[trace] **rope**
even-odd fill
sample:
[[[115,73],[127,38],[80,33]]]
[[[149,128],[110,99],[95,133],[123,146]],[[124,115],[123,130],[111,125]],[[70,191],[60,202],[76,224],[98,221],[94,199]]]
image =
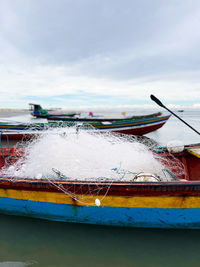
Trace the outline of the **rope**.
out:
[[[4,131],[1,131],[0,134],[0,144],[2,155],[4,162],[5,165],[7,165],[4,155],[2,143],[2,135]]]
[[[6,161],[3,150],[2,141],[2,135],[4,132],[5,131],[1,131],[0,134],[0,144],[2,155],[4,162],[5,166],[9,165],[7,166],[11,165],[10,164],[9,148],[9,140],[7,134],[6,136],[7,140],[7,144],[8,156],[8,162],[6,162]]]
[[[10,158],[9,149],[10,151],[9,143],[9,139],[7,133],[6,136],[7,143],[8,157],[8,161],[7,162],[9,167],[10,165]]]

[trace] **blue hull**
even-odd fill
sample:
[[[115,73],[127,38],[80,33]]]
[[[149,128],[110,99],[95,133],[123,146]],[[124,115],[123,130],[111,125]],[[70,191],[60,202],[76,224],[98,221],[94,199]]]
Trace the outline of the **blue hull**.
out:
[[[133,227],[158,228],[177,228],[200,229],[200,209],[196,208],[190,209],[178,209],[144,208],[100,207],[74,206],[74,205],[50,203],[26,200],[22,200],[0,197],[0,213],[14,215],[26,216],[31,217],[55,221],[69,222],[93,224],[114,226]]]

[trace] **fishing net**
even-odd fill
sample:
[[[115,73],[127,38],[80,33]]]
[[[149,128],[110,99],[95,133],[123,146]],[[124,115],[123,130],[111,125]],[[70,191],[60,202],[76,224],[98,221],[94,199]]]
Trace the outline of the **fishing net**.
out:
[[[104,198],[112,184],[116,182],[159,182],[174,181],[177,175],[182,175],[184,171],[183,165],[178,160],[163,158],[152,151],[158,144],[149,140],[148,138],[135,137],[131,136],[130,137],[108,133],[100,134],[94,131],[82,130],[76,127],[65,128],[62,127],[54,129],[47,129],[35,138],[31,140],[26,140],[18,144],[18,147],[25,147],[23,155],[20,150],[18,156],[17,153],[15,162],[11,165],[2,169],[1,175],[12,177],[39,179],[44,179],[48,181],[57,188],[74,199],[76,199],[77,192],[73,191],[73,187],[67,190],[60,184],[55,181],[59,180],[66,181],[74,181],[85,182],[84,187],[84,194],[79,194],[78,201],[81,202],[94,203],[94,197],[101,195],[100,201]],[[91,182],[97,186],[90,185]],[[87,182],[87,191],[85,188]],[[84,198],[87,194],[87,200]],[[96,206],[99,203],[97,199]]]

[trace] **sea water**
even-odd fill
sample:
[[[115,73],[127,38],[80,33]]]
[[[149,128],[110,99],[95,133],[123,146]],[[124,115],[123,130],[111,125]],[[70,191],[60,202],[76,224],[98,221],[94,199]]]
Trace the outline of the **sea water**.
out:
[[[85,267],[116,266],[114,267],[151,266],[199,266],[200,258],[200,230],[183,230],[139,229],[75,224],[54,222],[21,217],[0,215],[0,266],[67,266],[73,267],[78,266]],[[184,144],[199,143],[200,137],[190,129],[175,118],[171,117],[169,121],[159,130],[147,135],[157,141],[162,145],[166,145],[170,140],[181,140]],[[200,132],[200,111],[183,111],[183,113],[177,113],[185,120]]]

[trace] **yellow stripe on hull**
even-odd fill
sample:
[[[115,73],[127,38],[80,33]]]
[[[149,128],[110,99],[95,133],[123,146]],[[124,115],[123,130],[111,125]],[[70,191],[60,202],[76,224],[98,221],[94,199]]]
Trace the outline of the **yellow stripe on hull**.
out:
[[[185,208],[200,208],[200,196],[186,196],[188,197],[180,196],[126,196],[105,196],[101,195],[97,196],[85,195],[69,195],[62,193],[50,192],[30,191],[22,190],[4,189],[0,189],[0,197],[4,197],[8,198],[17,199],[27,200],[52,203],[67,204],[74,205],[95,206],[95,200],[98,198],[101,202],[101,206],[114,207],[139,208]],[[73,197],[76,197],[77,201],[74,200]]]

